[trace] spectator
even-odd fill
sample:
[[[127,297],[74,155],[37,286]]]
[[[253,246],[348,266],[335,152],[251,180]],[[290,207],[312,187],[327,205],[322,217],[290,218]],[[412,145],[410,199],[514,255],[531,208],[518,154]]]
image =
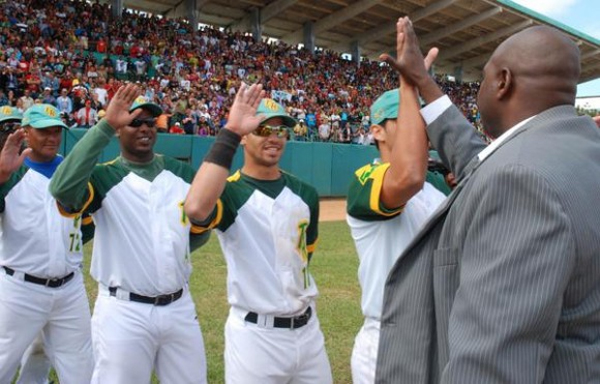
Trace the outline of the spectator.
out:
[[[85,106],[78,111],[76,115],[76,120],[79,127],[84,128],[90,128],[95,125],[98,119],[97,113],[96,109],[92,108],[92,103],[89,99],[85,101]]]

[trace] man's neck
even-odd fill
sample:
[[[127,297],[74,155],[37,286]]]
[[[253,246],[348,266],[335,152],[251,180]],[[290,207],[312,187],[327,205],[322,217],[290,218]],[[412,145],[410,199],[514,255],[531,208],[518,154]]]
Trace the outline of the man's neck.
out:
[[[267,166],[251,166],[244,164],[241,171],[244,174],[258,180],[278,180],[281,176],[281,172],[278,165],[266,167]]]

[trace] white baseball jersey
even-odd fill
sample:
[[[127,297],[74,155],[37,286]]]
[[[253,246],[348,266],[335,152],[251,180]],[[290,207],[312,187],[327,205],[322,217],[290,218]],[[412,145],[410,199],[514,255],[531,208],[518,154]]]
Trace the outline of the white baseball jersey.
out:
[[[228,266],[228,301],[231,306],[244,310],[266,315],[285,316],[297,315],[304,311],[319,293],[309,270],[309,258],[314,250],[318,235],[318,194],[314,188],[291,175],[282,172],[282,177],[274,181],[256,180],[238,171],[229,178],[224,191],[211,217],[212,221],[205,228],[215,228]]]
[[[49,178],[23,165],[11,177],[7,182],[0,186],[0,213],[1,220],[0,243],[0,265],[41,278],[53,278],[62,277],[79,269],[82,262],[82,238],[80,229],[81,223],[80,217],[68,218],[61,216],[56,202],[48,190]]]
[[[195,172],[189,165],[157,154],[151,164],[135,165],[120,157],[108,163],[97,165],[92,173],[89,185],[88,201],[84,209],[92,214],[96,227],[91,273],[95,280],[108,287],[119,287],[127,291],[146,296],[156,296],[177,291],[187,283],[191,271],[189,239],[191,225],[182,207]],[[155,177],[149,179],[141,176],[146,172],[157,172]],[[130,170],[135,168],[139,175]]]
[[[391,210],[384,207],[380,200],[380,196],[385,173],[389,167],[389,163],[373,163],[365,166],[357,170],[351,183],[347,200],[347,221],[350,227],[360,261],[358,276],[362,290],[361,307],[365,317],[379,320],[381,316],[384,288],[384,284],[391,268],[398,258],[426,221],[445,198],[444,194],[435,189],[431,184],[425,183],[423,189],[409,200],[404,206]]]

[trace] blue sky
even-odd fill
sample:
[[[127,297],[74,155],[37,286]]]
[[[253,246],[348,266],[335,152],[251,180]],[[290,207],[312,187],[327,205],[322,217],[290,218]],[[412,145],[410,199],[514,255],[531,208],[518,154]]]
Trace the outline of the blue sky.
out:
[[[598,20],[598,12],[600,3],[596,0],[513,0],[514,2],[529,8],[546,16],[551,18],[600,40],[600,23]],[[578,97],[593,96],[600,96],[600,79],[584,83],[579,85],[577,95]]]

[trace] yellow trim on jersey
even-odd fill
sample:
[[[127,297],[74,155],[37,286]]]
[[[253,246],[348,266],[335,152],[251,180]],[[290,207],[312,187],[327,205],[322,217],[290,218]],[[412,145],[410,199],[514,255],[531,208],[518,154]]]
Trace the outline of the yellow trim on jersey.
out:
[[[315,250],[318,242],[318,239],[316,239],[314,243],[307,245],[307,252],[310,253],[314,253]]]
[[[206,231],[215,227],[220,223],[223,217],[223,204],[220,198],[219,198],[216,204],[216,209],[217,209],[215,217],[207,226],[200,226],[192,224],[190,231],[195,234],[200,234],[206,232]]]
[[[241,173],[238,169],[234,174],[228,177],[227,180],[229,182],[234,182],[238,181],[241,177]]]
[[[190,232],[193,234],[201,234],[208,231],[211,228],[203,228],[192,224],[190,228]]]
[[[381,210],[381,195],[385,174],[390,167],[390,163],[384,163],[380,165],[375,167],[368,177],[368,178],[373,180],[370,197],[370,209],[374,212],[382,216],[386,217],[390,217],[396,215],[404,209],[404,205],[395,209],[390,210],[386,211]]]
[[[105,166],[107,165],[110,165],[116,162],[119,158],[120,157],[116,157],[115,159],[99,164]]]
[[[91,203],[93,201],[94,195],[94,190],[92,185],[89,181],[88,184],[88,189],[89,195],[88,199],[80,210],[76,212],[68,212],[62,207],[58,201],[57,202],[57,206],[60,214],[64,217],[71,218],[75,218],[83,213]]]

